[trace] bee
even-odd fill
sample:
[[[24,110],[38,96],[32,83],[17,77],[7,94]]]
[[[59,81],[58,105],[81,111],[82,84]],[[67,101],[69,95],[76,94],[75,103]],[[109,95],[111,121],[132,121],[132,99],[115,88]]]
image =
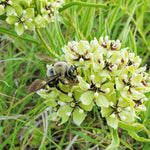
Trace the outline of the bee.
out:
[[[63,61],[57,61],[55,60],[54,59],[55,63],[49,66],[46,74],[47,74],[46,78],[42,79],[37,79],[30,85],[28,90],[28,94],[32,92],[34,92],[46,87],[47,84],[50,87],[54,87],[58,89],[60,91],[65,94],[68,94],[60,88],[59,85],[60,82],[65,85],[73,85],[77,83],[78,83],[77,76],[78,72],[77,71],[78,66],[72,65],[73,64],[69,65],[67,62]],[[42,56],[42,60],[44,58],[43,54]],[[46,57],[49,61],[52,59],[49,59]]]

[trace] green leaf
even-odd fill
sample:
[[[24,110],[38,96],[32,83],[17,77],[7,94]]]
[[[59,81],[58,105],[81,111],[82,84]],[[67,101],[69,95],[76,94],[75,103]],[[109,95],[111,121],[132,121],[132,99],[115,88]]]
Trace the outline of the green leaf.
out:
[[[128,16],[130,16],[126,22],[126,24],[125,24],[123,29],[119,36],[119,39],[122,40],[122,41],[124,44],[127,38],[128,32],[130,31],[129,24],[134,14],[135,10],[137,6],[137,3],[135,3],[135,4],[130,15]],[[135,2],[136,2],[136,1],[135,0]]]
[[[77,135],[78,135],[83,138],[87,140],[92,143],[96,144],[104,148],[105,148],[107,147],[101,144],[100,143],[100,142],[88,136],[83,134],[84,132],[83,133],[73,130],[71,130],[71,132]]]
[[[112,135],[112,141],[110,145],[105,149],[107,150],[117,150],[118,147],[120,142],[118,135],[117,130],[114,129],[110,127],[111,137]]]
[[[65,44],[65,40],[62,34],[62,32],[57,18],[57,15],[55,13],[55,27],[57,35],[57,37],[59,41],[61,46],[64,46]]]
[[[27,34],[24,34],[20,36],[17,35],[15,31],[8,29],[10,30],[6,29],[8,28],[0,27],[0,33],[2,33],[7,34],[16,38],[24,40],[32,43],[39,44],[40,44],[38,40],[33,38],[33,37]]]
[[[113,11],[114,12],[109,13],[111,14],[111,18],[110,16],[108,23],[108,29],[110,34],[112,27],[113,27],[116,20],[116,18],[120,9],[120,3],[118,2],[119,3],[115,8]]]
[[[142,138],[144,137],[139,137],[135,132],[131,131],[127,132],[129,133],[131,137],[135,139],[136,141],[145,142],[150,142],[150,139]]]
[[[133,53],[137,54],[137,52],[135,40],[134,38],[135,38],[133,35],[133,34],[130,29],[129,33],[129,37],[130,45],[132,52],[135,52]]]
[[[35,11],[39,12],[37,13],[41,15],[40,6],[40,1],[38,0],[34,0],[35,6]]]
[[[70,7],[75,6],[73,5],[82,6],[89,7],[93,7],[98,8],[96,7],[101,8],[108,8],[108,6],[103,4],[87,3],[88,2],[72,2],[68,3],[61,8],[60,7],[59,12],[64,11],[64,10],[69,8]]]
[[[132,123],[127,123],[119,121],[118,126],[123,129],[128,131],[139,132],[145,128],[144,125],[138,123],[130,124]]]
[[[81,25],[82,25],[82,31],[85,37],[87,38],[91,33],[92,27],[93,27],[94,19],[95,12],[95,8],[87,8],[84,10],[84,14]],[[96,3],[96,1],[94,0],[91,1],[94,3]]]
[[[8,17],[6,15],[0,15],[0,20],[4,20]]]

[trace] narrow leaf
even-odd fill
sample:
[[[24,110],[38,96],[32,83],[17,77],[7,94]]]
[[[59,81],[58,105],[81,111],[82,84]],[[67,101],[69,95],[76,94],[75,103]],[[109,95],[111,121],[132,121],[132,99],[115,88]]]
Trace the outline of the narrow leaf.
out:
[[[129,131],[129,133],[128,131],[129,135],[137,141],[144,142],[150,142],[150,139],[142,138],[144,137],[139,137],[135,132]]]
[[[77,135],[78,135],[83,138],[87,140],[92,143],[94,143],[102,147],[106,148],[107,147],[101,144],[99,144],[101,143],[88,136],[80,132],[73,130],[71,130],[71,132]]]
[[[27,34],[24,34],[20,36],[18,36],[16,32],[12,30],[9,29],[8,31],[8,28],[0,27],[0,33],[2,33],[10,35],[18,39],[20,39],[36,44],[40,44],[38,40],[33,38],[33,37]]]
[[[123,129],[128,131],[139,132],[145,128],[144,125],[137,123],[133,124],[129,124],[124,122],[120,122],[119,121],[118,126]]]

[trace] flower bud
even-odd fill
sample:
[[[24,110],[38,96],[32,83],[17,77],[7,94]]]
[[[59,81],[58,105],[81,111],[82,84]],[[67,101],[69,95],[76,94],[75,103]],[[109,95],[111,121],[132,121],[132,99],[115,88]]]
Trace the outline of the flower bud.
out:
[[[91,75],[90,78],[93,82],[95,78],[95,75]]]

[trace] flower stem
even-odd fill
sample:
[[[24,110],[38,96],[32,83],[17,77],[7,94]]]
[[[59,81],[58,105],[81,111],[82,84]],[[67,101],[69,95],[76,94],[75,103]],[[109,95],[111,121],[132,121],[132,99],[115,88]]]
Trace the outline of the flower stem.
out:
[[[108,5],[100,4],[91,3],[83,2],[71,2],[65,5],[61,8],[60,7],[59,12],[61,12],[68,8],[73,6],[76,5],[90,7],[95,7],[104,8],[108,8]]]
[[[52,50],[47,44],[43,38],[41,33],[39,29],[36,29],[36,32],[41,42],[44,46],[46,50],[49,55],[55,58],[56,58],[60,57],[55,53],[52,51]]]

